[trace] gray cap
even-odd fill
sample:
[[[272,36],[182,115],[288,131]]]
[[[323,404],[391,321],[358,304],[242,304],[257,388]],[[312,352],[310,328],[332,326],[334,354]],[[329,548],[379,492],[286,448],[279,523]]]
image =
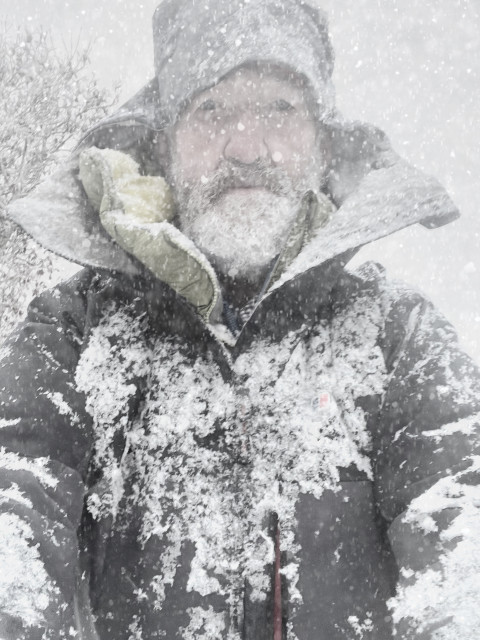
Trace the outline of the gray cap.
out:
[[[287,66],[308,79],[319,105],[319,117],[326,120],[334,114],[335,94],[331,77],[333,69],[333,52],[328,33],[328,24],[325,14],[302,0],[164,0],[153,16],[155,71],[158,80],[160,119],[167,123],[174,122],[182,108],[195,94],[212,86],[233,69],[251,62],[269,62]]]

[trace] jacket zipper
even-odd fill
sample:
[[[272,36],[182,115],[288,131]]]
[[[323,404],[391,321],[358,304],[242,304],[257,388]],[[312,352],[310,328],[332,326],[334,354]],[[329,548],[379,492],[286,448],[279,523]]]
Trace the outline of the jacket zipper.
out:
[[[280,537],[280,531],[279,522],[277,518],[275,534],[275,556],[274,579],[274,608],[273,617],[274,627],[273,640],[282,640],[282,601],[281,578],[281,572],[280,574],[281,564]]]

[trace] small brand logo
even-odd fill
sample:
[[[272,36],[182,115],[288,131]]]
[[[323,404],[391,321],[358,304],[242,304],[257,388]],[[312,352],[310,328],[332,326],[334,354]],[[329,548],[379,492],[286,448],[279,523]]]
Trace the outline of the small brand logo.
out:
[[[321,410],[328,409],[331,403],[331,397],[329,392],[327,391],[322,391],[319,393],[318,400],[318,408]]]
[[[320,390],[317,395],[312,401],[311,406],[315,412],[322,412],[329,411],[334,405],[332,397],[329,391],[324,390]]]

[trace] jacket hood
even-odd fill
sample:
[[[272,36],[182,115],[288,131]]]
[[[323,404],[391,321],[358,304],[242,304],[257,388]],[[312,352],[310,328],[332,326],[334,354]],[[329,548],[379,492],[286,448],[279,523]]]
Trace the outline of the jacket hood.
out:
[[[439,227],[457,218],[460,214],[451,199],[437,180],[417,170],[395,153],[384,133],[371,125],[337,119],[326,125],[334,160],[328,175],[325,191],[339,209],[304,249],[275,286],[278,286],[299,272],[324,263],[339,255],[353,251],[368,243],[418,222],[428,228]],[[11,218],[44,247],[65,258],[81,265],[139,275],[142,269],[138,262],[118,246],[104,230],[88,201],[78,176],[78,154],[88,146],[119,149],[132,155],[147,175],[161,174],[167,161],[166,152],[162,150],[162,132],[157,129],[152,119],[158,88],[157,80],[153,80],[114,115],[101,122],[88,133],[72,155],[69,162],[37,187],[27,196],[12,202],[7,211]]]
[[[268,62],[287,67],[307,78],[318,105],[319,118],[325,119],[333,115],[335,100],[334,89],[331,77],[333,69],[333,51],[329,37],[326,15],[303,0],[211,0],[206,3],[202,0],[163,0],[153,16],[153,30],[155,71],[159,88],[157,118],[159,123],[171,124],[196,93],[217,84],[219,80],[234,69],[252,62]]]

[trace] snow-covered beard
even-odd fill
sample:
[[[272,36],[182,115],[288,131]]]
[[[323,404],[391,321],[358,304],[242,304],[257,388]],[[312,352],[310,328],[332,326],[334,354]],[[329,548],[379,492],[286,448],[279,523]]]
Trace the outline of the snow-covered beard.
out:
[[[298,208],[301,196],[305,189],[295,188],[290,179],[281,169],[273,167],[262,161],[249,165],[242,165],[224,162],[210,179],[176,185],[176,195],[178,207],[178,222],[181,229],[208,258],[219,272],[233,279],[238,278],[257,283],[270,264],[280,252],[284,245]]]

